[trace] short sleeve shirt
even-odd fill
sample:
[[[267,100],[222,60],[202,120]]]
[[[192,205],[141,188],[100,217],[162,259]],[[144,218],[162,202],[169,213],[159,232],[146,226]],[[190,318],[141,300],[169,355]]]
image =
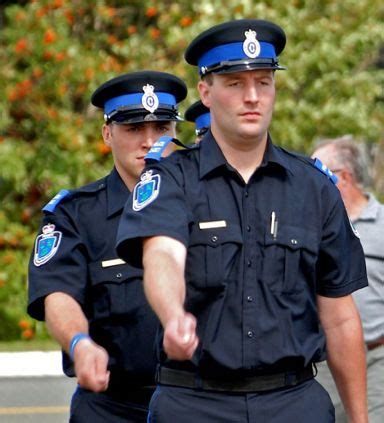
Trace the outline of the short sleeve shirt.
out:
[[[49,239],[44,241],[48,247],[38,247],[38,243],[42,236],[42,230],[37,238],[29,266],[29,296],[28,311],[31,316],[40,320],[44,319],[44,300],[47,295],[56,292],[66,293],[79,303],[89,321],[89,332],[94,341],[105,348],[110,355],[109,368],[118,372],[126,372],[130,377],[132,383],[149,384],[153,383],[155,364],[154,339],[158,324],[154,314],[147,303],[142,288],[142,269],[136,268],[119,259],[115,250],[115,240],[119,220],[129,192],[115,168],[107,177],[91,184],[73,191],[50,211],[46,211],[43,219],[42,228],[56,236],[58,244],[56,250],[46,262],[36,257],[39,248],[42,257],[49,257]],[[64,369],[67,374],[72,374],[71,364],[65,354],[64,359]]]
[[[288,152],[274,145],[270,139],[261,165],[246,184],[235,169],[228,164],[210,131],[198,146],[187,151],[180,151],[147,170],[125,206],[117,237],[117,250],[120,257],[133,262],[140,260],[140,237],[169,236],[182,242],[187,248],[185,277],[187,288],[185,308],[197,317],[200,344],[191,362],[179,363],[167,361],[166,365],[173,367],[197,367],[202,372],[221,374],[226,371],[243,371],[302,366],[325,358],[325,339],[318,317],[316,295],[332,297],[345,296],[367,284],[363,252],[358,238],[353,232],[337,188],[324,174],[313,166],[310,160]],[[159,189],[146,191],[148,180]],[[147,192],[147,196],[140,196],[140,192]]]

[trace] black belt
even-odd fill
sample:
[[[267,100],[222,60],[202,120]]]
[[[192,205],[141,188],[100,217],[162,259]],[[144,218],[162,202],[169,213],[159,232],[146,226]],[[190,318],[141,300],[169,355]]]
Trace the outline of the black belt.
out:
[[[235,392],[259,392],[294,386],[299,384],[314,377],[312,365],[302,369],[272,374],[248,376],[236,380],[203,378],[195,373],[163,367],[159,368],[157,374],[157,383],[165,385],[169,385],[204,390]]]

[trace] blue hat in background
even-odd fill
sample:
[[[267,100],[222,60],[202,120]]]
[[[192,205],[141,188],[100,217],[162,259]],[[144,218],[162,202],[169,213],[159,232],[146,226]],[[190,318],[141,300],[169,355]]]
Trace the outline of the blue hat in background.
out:
[[[94,106],[104,109],[104,118],[106,123],[114,122],[122,124],[135,123],[149,121],[178,121],[183,120],[179,115],[177,105],[186,98],[187,92],[187,88],[184,82],[176,76],[164,72],[152,71],[145,71],[135,72],[122,75],[108,81],[103,84],[92,94],[91,101]]]
[[[185,115],[185,119],[190,122],[195,122],[195,129],[196,135],[200,136],[204,134],[209,129],[211,120],[210,117],[210,110],[199,100],[194,103],[186,110]]]
[[[211,72],[218,73],[227,73],[258,69],[285,69],[279,65],[277,58],[284,48],[286,43],[286,37],[282,28],[271,22],[263,20],[249,19],[242,19],[227,22],[213,27],[205,31],[195,38],[188,47],[185,53],[185,58],[188,63],[192,65],[198,66],[200,75],[203,76]]]

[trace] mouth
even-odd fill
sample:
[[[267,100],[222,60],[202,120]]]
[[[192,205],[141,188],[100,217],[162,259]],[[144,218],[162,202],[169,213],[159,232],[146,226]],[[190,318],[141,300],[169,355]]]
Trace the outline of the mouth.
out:
[[[248,119],[253,119],[258,118],[262,115],[258,112],[254,111],[248,111],[250,112],[245,112],[239,115],[242,117],[244,117]]]

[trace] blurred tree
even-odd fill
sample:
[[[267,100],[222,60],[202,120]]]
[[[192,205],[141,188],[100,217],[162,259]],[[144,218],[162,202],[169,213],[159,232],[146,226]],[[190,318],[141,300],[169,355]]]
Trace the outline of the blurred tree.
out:
[[[121,73],[142,69],[152,69],[172,72],[185,80],[190,90],[188,105],[196,99],[197,71],[183,61],[183,51],[195,35],[207,28],[224,20],[248,17],[269,19],[281,25],[287,33],[287,47],[280,60],[289,69],[277,74],[278,94],[272,136],[277,143],[288,148],[308,152],[314,138],[349,133],[366,140],[380,152],[383,147],[383,91],[384,73],[380,51],[384,45],[384,3],[380,0],[294,0],[290,2],[241,0],[227,0],[224,8],[221,0],[199,2],[162,0],[32,0],[3,2],[0,6],[0,93],[0,193],[2,200],[0,219],[0,314],[3,324],[0,330],[0,338],[31,338],[36,329],[39,337],[46,336],[40,325],[30,323],[25,313],[27,263],[40,217],[40,209],[59,189],[75,187],[104,175],[113,163],[99,133],[103,116],[89,104],[90,95],[99,84]],[[180,138],[187,142],[193,139],[191,124],[186,123],[181,127]],[[383,187],[384,175],[377,171],[377,187]]]

